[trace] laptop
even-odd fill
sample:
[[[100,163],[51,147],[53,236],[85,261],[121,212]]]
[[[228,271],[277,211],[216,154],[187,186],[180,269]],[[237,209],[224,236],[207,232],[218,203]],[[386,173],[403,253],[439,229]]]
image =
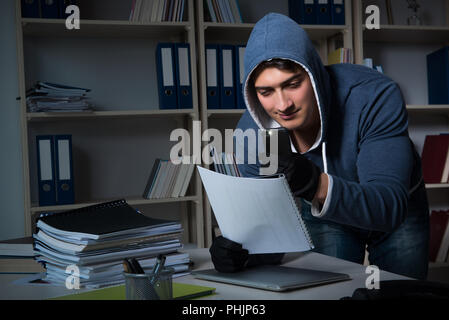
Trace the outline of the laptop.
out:
[[[332,283],[351,279],[347,274],[328,272],[315,270],[296,268],[281,266],[275,266],[267,265],[246,269],[242,271],[234,273],[222,273],[212,269],[193,271],[191,273],[195,278],[199,279],[212,281],[255,288],[272,291],[284,291]]]

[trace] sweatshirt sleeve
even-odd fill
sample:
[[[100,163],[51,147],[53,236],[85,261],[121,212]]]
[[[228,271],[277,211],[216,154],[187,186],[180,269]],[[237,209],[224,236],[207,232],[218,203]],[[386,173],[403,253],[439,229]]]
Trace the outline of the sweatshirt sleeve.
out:
[[[399,226],[406,216],[407,212],[409,182],[413,164],[413,151],[408,134],[407,114],[400,90],[394,82],[389,82],[381,88],[377,87],[376,94],[372,94],[362,110],[359,118],[358,129],[359,138],[358,142],[357,167],[357,173],[359,181],[349,181],[332,174],[332,185],[329,205],[326,211],[321,217],[325,219],[365,229],[388,232]],[[361,103],[364,99],[358,99]]]

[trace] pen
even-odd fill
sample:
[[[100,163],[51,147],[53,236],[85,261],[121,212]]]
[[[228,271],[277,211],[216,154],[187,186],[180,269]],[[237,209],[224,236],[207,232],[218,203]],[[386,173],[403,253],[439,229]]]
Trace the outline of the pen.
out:
[[[161,255],[158,255],[155,265],[152,271],[152,276],[153,274],[151,281],[153,283],[156,281],[164,266],[166,258],[164,255],[160,254]]]
[[[123,267],[125,272],[128,273],[135,273],[135,271],[132,265],[129,261],[129,260],[125,258],[123,261]]]
[[[131,258],[133,259],[130,259],[130,262],[135,272],[135,273],[139,274],[143,274],[145,273],[143,269],[139,263],[135,258]]]

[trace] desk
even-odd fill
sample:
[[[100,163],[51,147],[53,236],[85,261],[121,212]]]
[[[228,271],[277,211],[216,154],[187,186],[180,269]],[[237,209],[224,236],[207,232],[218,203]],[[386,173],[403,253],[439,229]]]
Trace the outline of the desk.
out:
[[[366,278],[370,275],[365,273],[366,267],[358,264],[313,252],[286,254],[283,265],[293,267],[312,269],[348,274],[352,280],[286,292],[274,292],[196,279],[189,275],[174,279],[175,282],[193,284],[212,287],[216,288],[216,294],[206,298],[216,300],[319,300],[333,300],[352,295],[355,289],[365,287]],[[63,287],[50,286],[16,285],[12,284],[13,281],[22,278],[27,275],[19,274],[0,274],[0,299],[43,299],[76,293]],[[208,249],[188,249],[194,264],[194,270],[213,268]],[[387,272],[380,271],[380,280],[400,280],[409,278]],[[77,292],[87,291],[89,289],[81,289]]]

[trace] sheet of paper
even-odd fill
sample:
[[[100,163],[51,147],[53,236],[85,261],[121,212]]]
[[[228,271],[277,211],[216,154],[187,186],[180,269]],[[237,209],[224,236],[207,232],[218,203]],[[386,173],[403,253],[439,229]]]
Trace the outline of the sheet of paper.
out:
[[[250,254],[284,252],[303,252],[313,248],[305,226],[284,177],[278,177],[259,179],[228,176],[211,171],[198,166],[200,175],[214,213],[223,236],[229,239],[242,244],[244,248],[248,250]]]

